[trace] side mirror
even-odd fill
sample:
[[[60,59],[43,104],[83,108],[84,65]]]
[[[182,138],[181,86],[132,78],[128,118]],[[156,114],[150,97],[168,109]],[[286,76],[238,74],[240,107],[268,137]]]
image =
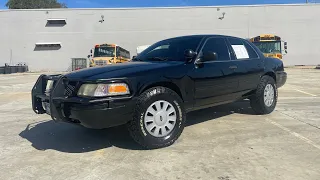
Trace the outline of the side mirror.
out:
[[[213,61],[218,59],[218,56],[216,52],[208,51],[206,52],[204,52],[201,60],[203,62],[209,61]]]
[[[91,48],[90,52],[92,55],[93,52]]]
[[[197,53],[190,49],[186,50],[185,49],[184,55],[187,59],[191,59],[195,57],[197,54]]]
[[[137,56],[133,56],[132,59],[135,59],[136,57]]]
[[[288,50],[287,46],[287,42],[284,42],[284,48],[286,54],[287,52],[287,48]]]

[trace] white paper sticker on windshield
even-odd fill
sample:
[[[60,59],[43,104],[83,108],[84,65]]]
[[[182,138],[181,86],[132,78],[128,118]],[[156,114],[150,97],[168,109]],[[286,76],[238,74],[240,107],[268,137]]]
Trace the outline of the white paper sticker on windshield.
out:
[[[247,51],[244,45],[232,45],[232,47],[236,55],[237,59],[245,59],[249,58],[248,52]]]

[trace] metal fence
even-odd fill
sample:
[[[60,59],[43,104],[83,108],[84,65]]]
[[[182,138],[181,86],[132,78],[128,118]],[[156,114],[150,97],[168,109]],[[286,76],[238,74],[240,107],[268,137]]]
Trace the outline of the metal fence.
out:
[[[1,66],[0,69],[0,74],[5,74],[20,73],[26,72],[28,71],[28,67],[27,65],[21,66],[10,66],[4,65],[6,66]]]
[[[87,68],[87,59],[83,58],[72,58],[72,71],[73,71],[81,69]]]

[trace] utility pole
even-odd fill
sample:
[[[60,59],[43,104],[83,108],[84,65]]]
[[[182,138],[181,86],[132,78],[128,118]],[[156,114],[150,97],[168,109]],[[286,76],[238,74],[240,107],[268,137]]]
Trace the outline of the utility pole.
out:
[[[307,5],[308,4],[308,0],[306,0]]]

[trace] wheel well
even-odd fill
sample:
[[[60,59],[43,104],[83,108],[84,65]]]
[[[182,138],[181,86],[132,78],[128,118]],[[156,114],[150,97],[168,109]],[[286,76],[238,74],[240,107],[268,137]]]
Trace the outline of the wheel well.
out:
[[[267,73],[263,75],[266,75],[271,76],[275,81],[276,83],[276,76],[274,72],[267,72]]]
[[[165,87],[172,90],[178,94],[181,98],[182,99],[183,99],[180,89],[178,86],[171,82],[157,82],[159,83],[155,83],[150,85],[143,89],[143,91],[141,91],[141,93],[148,89],[151,89],[149,88],[160,86]]]

